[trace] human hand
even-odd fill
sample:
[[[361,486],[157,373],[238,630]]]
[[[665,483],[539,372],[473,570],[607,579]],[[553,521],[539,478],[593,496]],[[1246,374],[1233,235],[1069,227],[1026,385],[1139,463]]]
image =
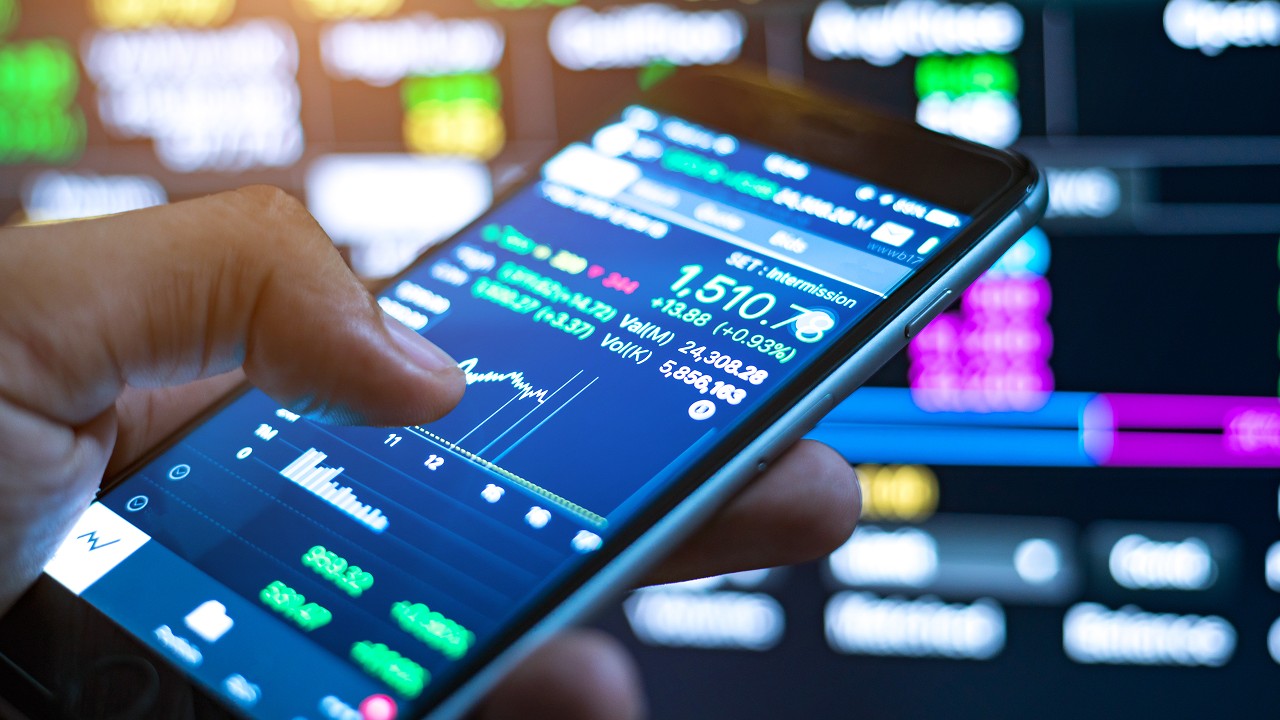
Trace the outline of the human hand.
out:
[[[98,487],[114,448],[121,458],[161,439],[153,430],[172,427],[180,406],[162,403],[151,391],[218,376],[239,368],[261,389],[300,413],[329,421],[386,424],[435,419],[451,409],[464,391],[464,376],[450,357],[384,313],[346,266],[321,229],[297,201],[271,188],[254,188],[195,201],[83,222],[5,230],[0,236],[0,523],[0,611],[34,579]]]
[[[461,396],[464,381],[454,362],[421,337],[387,318],[343,264],[327,238],[298,202],[273,189],[251,189],[94,221],[3,231],[0,241],[0,471],[0,613],[36,576],[94,493],[104,474],[124,466],[246,376],[258,387],[299,412],[327,421],[395,425],[427,422],[448,412]],[[846,538],[858,513],[857,487],[847,463],[814,443],[801,443],[656,570],[652,580],[661,582],[799,561],[827,552]],[[494,691],[478,713],[484,717],[635,717],[643,707],[633,669],[617,646],[597,634],[567,634],[535,654]]]
[[[751,484],[646,577],[645,583],[665,583],[806,561],[831,552],[848,538],[861,509],[858,485],[850,464],[829,448],[813,441],[801,441]],[[545,645],[510,673],[474,714],[475,720],[630,720],[644,716],[645,704],[638,672],[622,645],[602,632],[574,630]]]

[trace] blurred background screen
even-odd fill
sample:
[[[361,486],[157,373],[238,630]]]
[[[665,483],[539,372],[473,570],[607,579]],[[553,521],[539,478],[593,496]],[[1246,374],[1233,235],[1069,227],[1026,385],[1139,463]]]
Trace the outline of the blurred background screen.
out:
[[[384,277],[472,218],[522,170],[543,157],[614,100],[683,66],[751,63],[948,132],[1030,154],[1048,174],[1053,199],[1048,216],[911,346],[813,432],[858,466],[865,502],[861,527],[845,546],[821,562],[633,592],[598,622],[636,649],[659,718],[845,716],[866,718],[1193,717],[1280,704],[1280,382],[1277,249],[1280,217],[1280,3],[1249,1],[950,3],[942,0],[618,3],[565,0],[0,0],[0,219],[9,224],[99,215],[188,198],[257,181],[277,184],[301,197],[361,274]]]

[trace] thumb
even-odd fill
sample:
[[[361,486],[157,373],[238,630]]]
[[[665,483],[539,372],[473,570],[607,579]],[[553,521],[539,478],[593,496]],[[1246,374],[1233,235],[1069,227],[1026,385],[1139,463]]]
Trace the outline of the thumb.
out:
[[[94,221],[7,231],[0,251],[0,355],[0,393],[11,402],[60,423],[78,427],[108,410],[126,385],[149,387],[178,384],[243,366],[254,384],[293,410],[326,421],[377,424],[425,423],[449,411],[461,396],[464,378],[448,355],[386,315],[345,266],[332,244],[299,202],[279,190],[257,187]]]

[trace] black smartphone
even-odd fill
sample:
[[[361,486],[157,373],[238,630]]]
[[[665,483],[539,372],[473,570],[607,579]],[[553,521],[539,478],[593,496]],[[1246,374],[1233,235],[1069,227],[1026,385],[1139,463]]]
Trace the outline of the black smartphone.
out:
[[[460,407],[437,423],[403,428],[332,427],[301,417],[252,388],[236,393],[113,481],[73,529],[39,583],[7,618],[2,641],[6,670],[27,684],[16,696],[52,702],[69,716],[237,716],[279,719],[376,720],[460,716],[515,660],[625,584],[812,426],[945,307],[1039,218],[1047,199],[1044,184],[1028,161],[739,72],[690,72],[672,77],[545,162],[537,176],[389,283],[379,298],[384,311],[446,349],[466,372],[468,388]]]

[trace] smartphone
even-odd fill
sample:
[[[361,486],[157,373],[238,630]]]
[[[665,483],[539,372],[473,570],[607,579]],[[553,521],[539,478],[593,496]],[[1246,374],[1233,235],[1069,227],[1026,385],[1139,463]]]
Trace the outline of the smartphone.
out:
[[[468,388],[459,408],[436,423],[409,427],[334,427],[311,421],[252,389],[239,391],[117,478],[81,518],[37,585],[8,619],[3,647],[8,669],[25,675],[32,695],[59,698],[66,713],[90,715],[112,705],[159,717],[226,715],[278,719],[372,720],[458,717],[531,648],[621,588],[755,475],[904,345],[1037,220],[1046,204],[1045,186],[1034,167],[1020,156],[946,137],[799,89],[775,86],[747,73],[697,72],[677,74],[563,149],[471,225],[391,280],[378,298],[386,312],[449,351],[466,373]]]

